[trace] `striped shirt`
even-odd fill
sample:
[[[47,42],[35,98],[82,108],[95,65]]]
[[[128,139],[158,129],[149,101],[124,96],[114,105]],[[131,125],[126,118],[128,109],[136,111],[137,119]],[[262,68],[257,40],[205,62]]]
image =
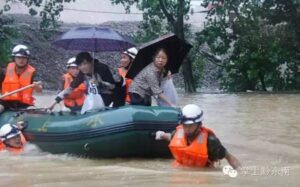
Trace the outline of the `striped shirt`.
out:
[[[160,94],[164,91],[160,88],[160,84],[162,80],[163,76],[163,75],[162,71],[157,68],[154,64],[153,62],[148,65],[140,72],[138,74],[133,80],[129,90],[130,93],[135,93],[139,95],[144,98],[147,96],[155,96]]]

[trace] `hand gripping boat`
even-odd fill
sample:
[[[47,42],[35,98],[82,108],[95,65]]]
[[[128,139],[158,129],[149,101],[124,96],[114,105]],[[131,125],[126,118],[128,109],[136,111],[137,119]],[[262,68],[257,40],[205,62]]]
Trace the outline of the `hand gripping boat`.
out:
[[[178,121],[179,110],[174,108],[165,107],[126,106],[115,109],[107,109],[100,111],[91,112],[81,115],[73,115],[68,112],[60,113],[55,113],[49,114],[45,112],[39,112],[34,110],[14,111],[9,111],[0,115],[0,125],[4,124],[11,120],[12,123],[23,120],[27,122],[28,126],[23,132],[27,140],[32,143],[37,145],[41,150],[55,154],[60,154],[67,153],[82,156],[102,158],[125,157],[171,157],[168,147],[168,142],[155,140],[155,131],[160,130],[167,132],[172,132],[176,128]]]

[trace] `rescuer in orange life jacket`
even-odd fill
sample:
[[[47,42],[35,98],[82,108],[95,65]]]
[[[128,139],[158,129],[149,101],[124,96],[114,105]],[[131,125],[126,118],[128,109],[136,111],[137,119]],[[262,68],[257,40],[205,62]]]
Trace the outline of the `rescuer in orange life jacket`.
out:
[[[35,68],[30,65],[29,62],[30,52],[27,46],[23,45],[17,45],[13,48],[12,53],[13,61],[8,64],[6,70],[0,72],[1,91],[2,95],[6,94],[34,83],[34,87],[21,91],[5,97],[0,100],[0,113],[4,112],[4,110],[9,109],[13,109],[26,108],[34,105],[34,99],[32,95],[34,90],[38,92],[42,92],[41,82],[38,82],[35,80],[36,76],[36,72]]]
[[[81,83],[78,87],[73,90],[69,95],[64,98],[64,102],[65,106],[71,110],[71,112],[73,112],[80,111],[85,99],[86,90],[86,86],[85,83]],[[72,58],[70,58],[67,63],[67,72],[62,76],[62,80],[60,88],[60,90],[63,90],[69,87],[70,87],[71,82],[78,76],[79,70],[77,65],[75,62],[76,58],[74,57]]]
[[[14,154],[18,154],[23,152],[24,151],[24,147],[26,143],[25,137],[23,135],[21,131],[24,127],[24,122],[18,122],[17,125],[11,124],[4,124],[0,129],[0,151],[5,150],[6,150]]]
[[[130,98],[128,92],[128,90],[132,82],[132,79],[126,78],[126,75],[134,60],[138,52],[137,48],[133,47],[126,50],[121,53],[121,62],[119,66],[118,71],[119,75],[121,76],[125,79],[125,83],[126,83],[124,88],[126,89],[122,91],[125,96],[125,101],[128,105],[130,102]],[[126,103],[122,103],[123,106]]]
[[[156,131],[156,140],[165,140],[170,141],[169,148],[172,154],[175,159],[176,164],[184,166],[209,167],[213,167],[215,162],[224,158],[226,159],[231,166],[235,169],[241,166],[237,158],[236,158],[225,149],[219,140],[211,129],[207,128],[202,125],[203,118],[203,112],[197,105],[193,104],[189,104],[184,106],[182,110],[182,115],[180,118],[181,123],[176,129],[176,133],[166,133],[162,131]]]

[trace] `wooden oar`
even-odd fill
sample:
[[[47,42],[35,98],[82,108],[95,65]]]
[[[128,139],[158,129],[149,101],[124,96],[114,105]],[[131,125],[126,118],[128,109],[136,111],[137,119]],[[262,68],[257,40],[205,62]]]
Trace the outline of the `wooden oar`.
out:
[[[19,92],[33,87],[37,84],[36,83],[32,83],[34,84],[31,84],[27,86],[23,87],[13,91],[0,96],[0,100],[1,99],[3,98],[11,95]]]

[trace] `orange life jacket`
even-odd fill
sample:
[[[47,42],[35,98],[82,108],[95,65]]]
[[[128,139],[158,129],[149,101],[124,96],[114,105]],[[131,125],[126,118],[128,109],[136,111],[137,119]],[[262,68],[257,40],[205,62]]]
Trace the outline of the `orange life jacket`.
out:
[[[23,152],[24,150],[24,146],[26,143],[27,142],[23,134],[19,135],[21,136],[21,141],[23,145],[21,148],[16,148],[4,146],[6,145],[0,140],[0,151],[3,150],[7,150],[12,153],[15,154],[19,154]]]
[[[11,62],[7,66],[5,77],[3,82],[2,83],[2,94],[5,94],[26,86],[30,85],[32,82],[32,78],[34,71],[35,73],[35,68],[28,64],[25,70],[19,75],[16,72],[16,67],[15,63]],[[6,100],[19,101],[26,104],[30,105],[34,105],[34,98],[32,97],[33,89],[34,88],[30,88],[3,98],[3,100]]]
[[[132,82],[132,79],[129,79],[125,77],[127,73],[127,71],[125,71],[124,73],[123,68],[118,68],[118,72],[120,76],[121,76],[125,79],[126,85],[126,97],[125,101],[128,103],[132,102],[131,101],[130,97],[128,93],[129,88]]]
[[[75,89],[66,97],[64,99],[64,103],[67,107],[82,106],[84,102],[85,96],[86,87],[84,83],[82,83]],[[64,89],[68,88],[73,80],[73,77],[68,73],[67,73],[63,75],[64,81]]]
[[[190,166],[203,167],[207,166],[208,160],[208,155],[207,142],[208,134],[214,134],[213,131],[207,128],[203,127],[202,126],[198,135],[190,145],[187,145],[187,139],[185,135],[184,130],[182,125],[180,125],[176,128],[176,132],[169,145],[170,150],[177,163],[181,164],[179,165]]]
[[[0,151],[4,150],[5,148],[5,147],[4,143],[0,140]]]

